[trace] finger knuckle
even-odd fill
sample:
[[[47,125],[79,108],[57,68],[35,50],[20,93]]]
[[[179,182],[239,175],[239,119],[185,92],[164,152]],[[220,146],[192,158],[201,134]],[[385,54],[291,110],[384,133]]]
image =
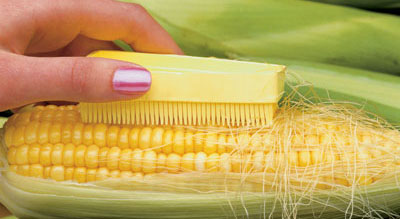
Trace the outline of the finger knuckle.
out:
[[[141,5],[139,4],[131,4],[132,9],[137,13],[142,14],[148,14],[147,10]]]
[[[92,67],[90,63],[90,62],[83,61],[85,60],[79,58],[75,58],[72,62],[71,73],[70,72],[71,78],[72,89],[78,94],[76,95],[84,95],[88,89],[88,78],[90,70]]]

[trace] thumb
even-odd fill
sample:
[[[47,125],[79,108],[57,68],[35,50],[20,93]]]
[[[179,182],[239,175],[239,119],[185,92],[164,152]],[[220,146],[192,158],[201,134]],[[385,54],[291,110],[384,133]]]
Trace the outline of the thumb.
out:
[[[42,58],[25,56],[7,53],[0,53],[0,111],[36,102],[45,101],[56,101],[60,100],[64,101],[83,102],[99,102],[116,100],[131,99],[140,96],[150,89],[151,81],[151,75],[149,71],[142,67],[131,63],[101,58],[72,57]]]

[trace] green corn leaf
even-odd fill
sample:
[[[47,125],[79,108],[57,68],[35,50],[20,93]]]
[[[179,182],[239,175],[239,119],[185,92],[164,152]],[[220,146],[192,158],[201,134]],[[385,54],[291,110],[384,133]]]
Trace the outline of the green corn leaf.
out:
[[[3,126],[7,120],[8,119],[4,117],[0,117],[0,128],[3,127]]]
[[[120,40],[116,40],[115,39],[114,44],[120,48],[125,51],[133,51],[131,47],[127,44],[124,42]]]
[[[297,200],[283,199],[274,192],[252,193],[228,193],[222,192],[200,193],[195,191],[191,192],[172,192],[142,191],[134,188],[143,184],[131,180],[121,179],[105,181],[93,184],[76,184],[68,182],[61,182],[25,177],[10,172],[3,175],[3,180],[0,181],[0,199],[19,218],[134,218],[261,218],[265,217],[282,218],[343,218],[347,217],[366,218],[379,218],[383,217],[396,218],[396,209],[400,200],[398,186],[394,180],[384,181],[374,185],[354,189],[346,188],[317,192],[306,195],[298,194]],[[169,180],[173,182],[176,175],[172,175]],[[163,188],[164,184],[157,184],[157,188]],[[293,217],[292,207],[297,217]],[[131,185],[128,190],[124,185]],[[297,206],[289,206],[292,202]],[[351,210],[346,211],[350,205]]]
[[[367,34],[362,38],[362,33],[371,32],[374,37],[385,38],[382,34],[386,31],[394,30],[394,26],[400,27],[399,18],[351,9],[321,4],[313,4],[309,2],[284,0],[280,1],[261,1],[255,0],[248,4],[239,5],[241,1],[204,1],[190,0],[180,5],[175,0],[157,1],[140,1],[172,34],[188,55],[213,56],[254,61],[283,64],[288,66],[289,72],[294,72],[313,84],[315,91],[323,98],[329,98],[340,101],[349,101],[357,103],[367,111],[375,113],[396,124],[400,124],[399,104],[400,95],[400,78],[371,71],[341,66],[340,65],[363,67],[367,69],[378,69],[378,63],[382,63],[380,70],[388,70],[385,58],[374,55],[386,46],[387,53],[382,56],[389,57],[393,55],[392,66],[399,70],[400,58],[400,47],[400,41],[394,39],[385,46],[383,42],[377,41]],[[322,21],[304,16],[308,10],[323,10],[325,15]],[[380,22],[393,25],[384,30],[376,25]],[[311,57],[311,53],[319,51],[316,57]],[[296,10],[296,6],[303,9],[302,13]],[[312,22],[316,23],[306,25],[302,22]],[[326,57],[342,57],[335,60]],[[317,62],[334,63],[338,65],[318,63]],[[338,40],[347,41],[341,45]],[[288,30],[290,26],[294,30]],[[394,35],[400,35],[400,31]],[[337,43],[337,47],[331,47]]]
[[[325,64],[292,60],[276,59],[269,59],[265,60],[252,57],[237,57],[237,59],[263,62],[276,63],[286,65],[288,68],[289,75],[288,79],[290,80],[290,74],[295,74],[299,76],[306,81],[311,83],[316,94],[321,98],[334,101],[354,103],[365,110],[371,112],[384,118],[393,124],[400,125],[400,102],[395,100],[400,100],[400,77],[391,75],[351,68]],[[305,87],[300,91],[304,94],[309,93],[309,87]],[[286,92],[290,93],[290,88],[287,87]]]
[[[296,59],[306,61],[326,63],[394,74],[400,74],[400,21],[399,17],[326,4],[319,4],[314,2],[293,0],[253,0],[249,1],[237,0],[188,0],[183,3],[179,0],[125,0],[140,3],[151,13],[174,38],[187,54],[191,55],[224,57],[241,56],[248,56],[268,59],[269,58]]]
[[[369,9],[375,9],[373,10],[380,9],[399,9],[400,7],[400,1],[398,0],[310,0],[317,2],[333,4],[350,6],[355,7]]]

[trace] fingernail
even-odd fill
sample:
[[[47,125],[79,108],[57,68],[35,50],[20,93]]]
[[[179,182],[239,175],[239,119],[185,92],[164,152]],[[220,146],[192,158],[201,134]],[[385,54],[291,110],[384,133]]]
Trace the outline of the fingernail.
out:
[[[130,94],[143,93],[149,90],[151,85],[151,73],[146,69],[140,66],[136,67],[130,67],[120,68],[115,71],[113,79],[113,90],[126,94]]]

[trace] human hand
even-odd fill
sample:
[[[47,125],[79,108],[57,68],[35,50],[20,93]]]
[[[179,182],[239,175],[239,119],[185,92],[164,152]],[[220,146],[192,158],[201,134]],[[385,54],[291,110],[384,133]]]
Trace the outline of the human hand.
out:
[[[17,107],[36,102],[47,101],[71,101],[75,102],[86,101],[94,102],[101,101],[119,100],[127,97],[133,98],[141,95],[149,89],[151,81],[150,73],[146,69],[134,64],[118,61],[99,58],[71,57],[65,56],[84,56],[95,50],[106,49],[119,49],[110,41],[117,40],[122,40],[130,44],[135,51],[144,52],[183,54],[182,52],[165,30],[139,5],[123,3],[110,0],[6,0],[2,0],[0,4],[0,111]]]

